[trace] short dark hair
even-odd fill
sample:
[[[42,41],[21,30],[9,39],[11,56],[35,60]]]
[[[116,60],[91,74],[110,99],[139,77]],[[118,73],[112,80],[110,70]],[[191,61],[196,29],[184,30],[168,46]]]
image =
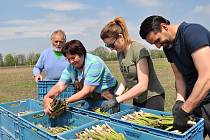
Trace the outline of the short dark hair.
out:
[[[61,51],[64,56],[65,56],[66,58],[67,54],[71,54],[73,55],[78,54],[80,56],[84,55],[85,58],[86,54],[86,50],[82,43],[80,42],[82,41],[76,40],[73,40],[69,41],[63,46]]]
[[[141,24],[139,33],[142,38],[142,39],[146,39],[146,37],[149,33],[153,31],[154,32],[159,32],[161,31],[160,24],[162,23],[166,23],[164,24],[170,25],[170,21],[166,19],[161,16],[155,15],[151,16],[150,16],[145,19]]]

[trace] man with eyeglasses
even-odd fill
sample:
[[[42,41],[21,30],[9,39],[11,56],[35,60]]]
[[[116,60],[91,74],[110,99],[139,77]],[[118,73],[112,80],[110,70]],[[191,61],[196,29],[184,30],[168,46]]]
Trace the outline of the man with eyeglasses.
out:
[[[61,50],[64,45],[66,41],[66,36],[63,30],[55,30],[51,35],[51,39],[52,47],[50,47],[44,50],[41,54],[36,64],[33,69],[34,81],[38,83],[39,80],[43,80],[43,77],[41,74],[44,69],[45,73],[45,78],[44,80],[58,80],[60,77],[63,71],[66,67],[68,64],[68,62],[63,55],[62,56]]]

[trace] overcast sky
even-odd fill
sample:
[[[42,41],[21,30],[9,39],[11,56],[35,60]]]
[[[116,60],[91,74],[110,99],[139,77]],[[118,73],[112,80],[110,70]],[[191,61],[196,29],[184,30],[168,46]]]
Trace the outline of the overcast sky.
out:
[[[99,35],[102,28],[106,23],[115,17],[118,16],[124,17],[127,23],[130,34],[134,40],[142,41],[138,35],[140,23],[148,16],[153,15],[161,15],[168,19],[173,23],[180,23],[184,21],[188,22],[201,24],[210,30],[210,0],[134,0],[62,0],[1,0],[0,9],[0,53],[5,55],[9,53],[16,54],[27,54],[31,52],[39,53],[46,48],[51,46],[49,37],[52,32],[57,29],[63,29],[67,35],[67,40],[78,39],[85,45],[88,51],[95,49],[96,47],[104,45]],[[151,46],[143,42],[151,48]]]

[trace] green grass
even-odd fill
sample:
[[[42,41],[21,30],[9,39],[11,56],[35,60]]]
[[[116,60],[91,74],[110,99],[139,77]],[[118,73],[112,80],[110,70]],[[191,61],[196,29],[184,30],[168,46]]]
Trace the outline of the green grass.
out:
[[[165,103],[165,110],[170,112],[173,105],[175,101],[176,94],[174,84],[175,83],[174,80],[175,80],[174,77],[170,64],[168,63],[166,59],[157,59],[153,61],[154,63],[155,69],[158,77],[161,83],[164,88],[166,96],[164,97],[166,98]]]
[[[20,99],[31,98],[36,98],[37,96],[37,87],[36,83],[33,81],[32,72],[32,68],[30,67],[21,67],[13,68],[15,67],[12,67],[8,68],[0,68],[0,82],[1,80],[0,89],[0,103],[18,100]],[[155,60],[154,61],[154,65],[158,76],[166,92],[166,98],[165,109],[166,111],[170,111],[175,99],[174,79],[170,66],[165,59],[159,59]],[[106,62],[108,66],[113,74],[117,79],[120,82],[122,80],[122,76],[120,72],[119,65],[119,64],[116,60],[115,62],[111,61],[113,62]],[[130,100],[129,103],[131,102]]]
[[[11,101],[28,98],[35,98],[37,95],[37,90],[36,85],[33,81],[32,74],[32,68],[28,67],[21,67],[15,68],[11,67],[9,68],[0,68],[0,82],[1,80],[0,89],[0,101],[1,103]]]

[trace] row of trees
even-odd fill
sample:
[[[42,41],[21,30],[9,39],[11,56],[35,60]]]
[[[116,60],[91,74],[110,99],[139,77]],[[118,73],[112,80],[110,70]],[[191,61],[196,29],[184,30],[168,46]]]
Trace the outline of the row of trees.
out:
[[[26,56],[23,54],[14,55],[10,54],[5,55],[4,59],[3,56],[0,52],[0,66],[17,66],[28,65],[32,65],[36,64],[37,61],[40,55],[39,53],[31,53]],[[102,47],[98,47],[93,51],[89,52],[96,55],[100,57],[105,61],[113,61],[117,60],[117,57],[116,52],[110,51],[109,49]],[[151,55],[153,59],[160,58],[165,58],[165,55],[163,51],[161,50],[151,50]]]
[[[0,52],[0,66],[15,66],[30,65],[34,65],[37,61],[40,55],[39,53],[31,53],[27,55],[29,56],[26,56],[23,54],[14,55],[10,54],[5,55],[4,59],[3,56]]]
[[[110,61],[117,60],[117,57],[116,52],[112,52],[108,49],[103,47],[99,47],[97,48],[93,51],[91,53],[96,55],[100,57],[105,61]],[[150,50],[151,55],[153,59],[162,58],[166,58],[166,57],[163,51],[161,50]]]

